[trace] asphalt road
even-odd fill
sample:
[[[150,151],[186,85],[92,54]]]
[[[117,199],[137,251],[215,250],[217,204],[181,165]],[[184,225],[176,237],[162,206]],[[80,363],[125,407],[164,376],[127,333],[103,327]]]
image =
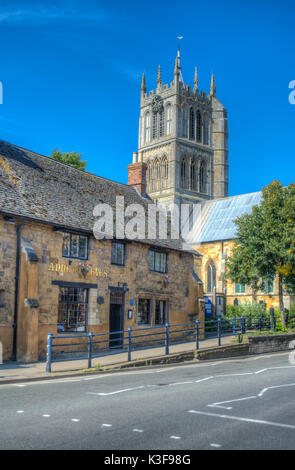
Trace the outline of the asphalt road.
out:
[[[0,385],[0,450],[22,449],[133,450],[154,450],[295,449],[295,365],[289,362],[288,353],[277,354],[203,363],[153,368],[146,370],[131,370],[65,379],[58,379],[20,384]]]

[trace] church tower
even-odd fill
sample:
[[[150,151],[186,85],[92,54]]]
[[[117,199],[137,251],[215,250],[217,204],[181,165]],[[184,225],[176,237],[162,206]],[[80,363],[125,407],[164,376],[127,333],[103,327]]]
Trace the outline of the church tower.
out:
[[[134,180],[133,174],[145,175],[146,180],[143,186],[151,198],[163,205],[199,202],[203,200],[226,197],[228,193],[228,143],[227,114],[225,109],[216,97],[215,78],[212,74],[210,94],[200,91],[198,85],[198,71],[195,67],[193,91],[190,86],[184,84],[180,63],[180,51],[178,50],[174,68],[174,78],[170,85],[162,83],[161,70],[160,65],[158,69],[156,89],[147,93],[145,77],[143,73],[141,89],[138,154],[133,155],[133,163],[128,168],[129,172],[133,172],[129,180],[129,184],[133,184]]]

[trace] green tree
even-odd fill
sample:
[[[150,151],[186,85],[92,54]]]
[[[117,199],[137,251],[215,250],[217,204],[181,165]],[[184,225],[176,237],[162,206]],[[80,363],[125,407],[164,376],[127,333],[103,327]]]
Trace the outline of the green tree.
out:
[[[266,187],[262,189],[262,200],[259,206],[254,206],[251,213],[242,216],[235,220],[237,227],[237,238],[234,243],[233,255],[227,260],[227,277],[233,282],[240,282],[250,285],[255,292],[262,287],[262,280],[273,279],[278,275],[280,316],[285,327],[283,292],[284,288],[290,292],[294,292],[295,288],[295,186],[292,182],[288,187],[283,188],[279,181],[273,181]]]
[[[72,152],[61,152],[61,150],[57,150],[57,148],[55,148],[52,152],[50,158],[74,167],[80,170],[85,171],[86,165],[87,165],[87,161],[85,161],[81,160],[82,156],[82,154],[80,154],[74,151]]]

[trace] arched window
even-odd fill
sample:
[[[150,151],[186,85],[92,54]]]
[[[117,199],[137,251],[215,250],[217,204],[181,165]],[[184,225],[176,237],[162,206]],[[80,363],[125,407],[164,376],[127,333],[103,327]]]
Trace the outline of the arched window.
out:
[[[214,289],[215,287],[216,289],[216,268],[213,262],[214,261],[211,261],[207,268],[207,290],[206,288],[207,293],[213,293]]]
[[[163,106],[159,112],[159,137],[163,137],[164,135],[164,109]]]
[[[184,107],[182,111],[182,135],[183,137],[187,137],[188,133],[188,109]]]
[[[204,121],[204,127],[203,142],[205,145],[209,145],[209,121],[208,116],[205,116]]]
[[[148,191],[151,191],[152,189],[152,165],[150,161],[148,161],[147,164],[147,173],[146,171],[147,179],[147,183]]]
[[[150,113],[147,113],[145,116],[145,142],[150,142],[151,138],[151,131],[150,127],[151,127],[150,117]]]
[[[181,167],[181,187],[184,188],[186,187],[186,172],[187,164],[185,156],[182,160]]]
[[[206,191],[206,174],[205,172],[206,170],[204,162],[203,161],[200,165],[199,174],[199,192],[201,193],[205,193]]]
[[[154,188],[155,190],[159,190],[160,188],[160,163],[157,157],[154,161],[154,177],[155,183]]]
[[[166,156],[165,155],[162,159],[161,164],[161,177],[164,179],[168,179],[168,161]]]
[[[196,188],[196,161],[194,160],[191,161],[190,172],[190,188],[193,190],[197,189]]]
[[[189,138],[191,139],[195,139],[195,116],[194,109],[192,108],[190,108],[189,121]]]
[[[166,134],[169,135],[172,133],[172,111],[171,106],[172,105],[168,104],[166,110],[167,121],[166,126],[167,124],[167,130]]]
[[[158,135],[158,115],[157,113],[153,113],[152,122],[152,139],[157,139]]]
[[[196,121],[197,119],[197,141],[200,142],[201,142],[202,138],[202,116],[200,110],[197,110]]]

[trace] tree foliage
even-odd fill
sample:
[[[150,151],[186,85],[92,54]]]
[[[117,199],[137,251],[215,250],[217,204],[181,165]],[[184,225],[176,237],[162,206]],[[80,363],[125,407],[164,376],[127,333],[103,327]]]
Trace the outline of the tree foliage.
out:
[[[57,150],[56,147],[52,152],[50,157],[58,161],[74,167],[80,170],[85,171],[86,166],[88,161],[84,161],[80,158],[82,158],[82,154],[80,154],[74,151],[72,152],[61,152],[61,150]]]
[[[290,292],[295,292],[295,186],[292,182],[288,187],[283,187],[279,181],[272,181],[268,186],[262,189],[262,200],[259,206],[254,206],[251,213],[242,216],[235,220],[237,227],[237,240],[235,240],[232,256],[227,260],[227,277],[234,282],[239,282],[250,285],[254,291],[262,288],[262,280],[273,279],[278,275],[279,286],[280,314],[284,325],[283,287]]]

